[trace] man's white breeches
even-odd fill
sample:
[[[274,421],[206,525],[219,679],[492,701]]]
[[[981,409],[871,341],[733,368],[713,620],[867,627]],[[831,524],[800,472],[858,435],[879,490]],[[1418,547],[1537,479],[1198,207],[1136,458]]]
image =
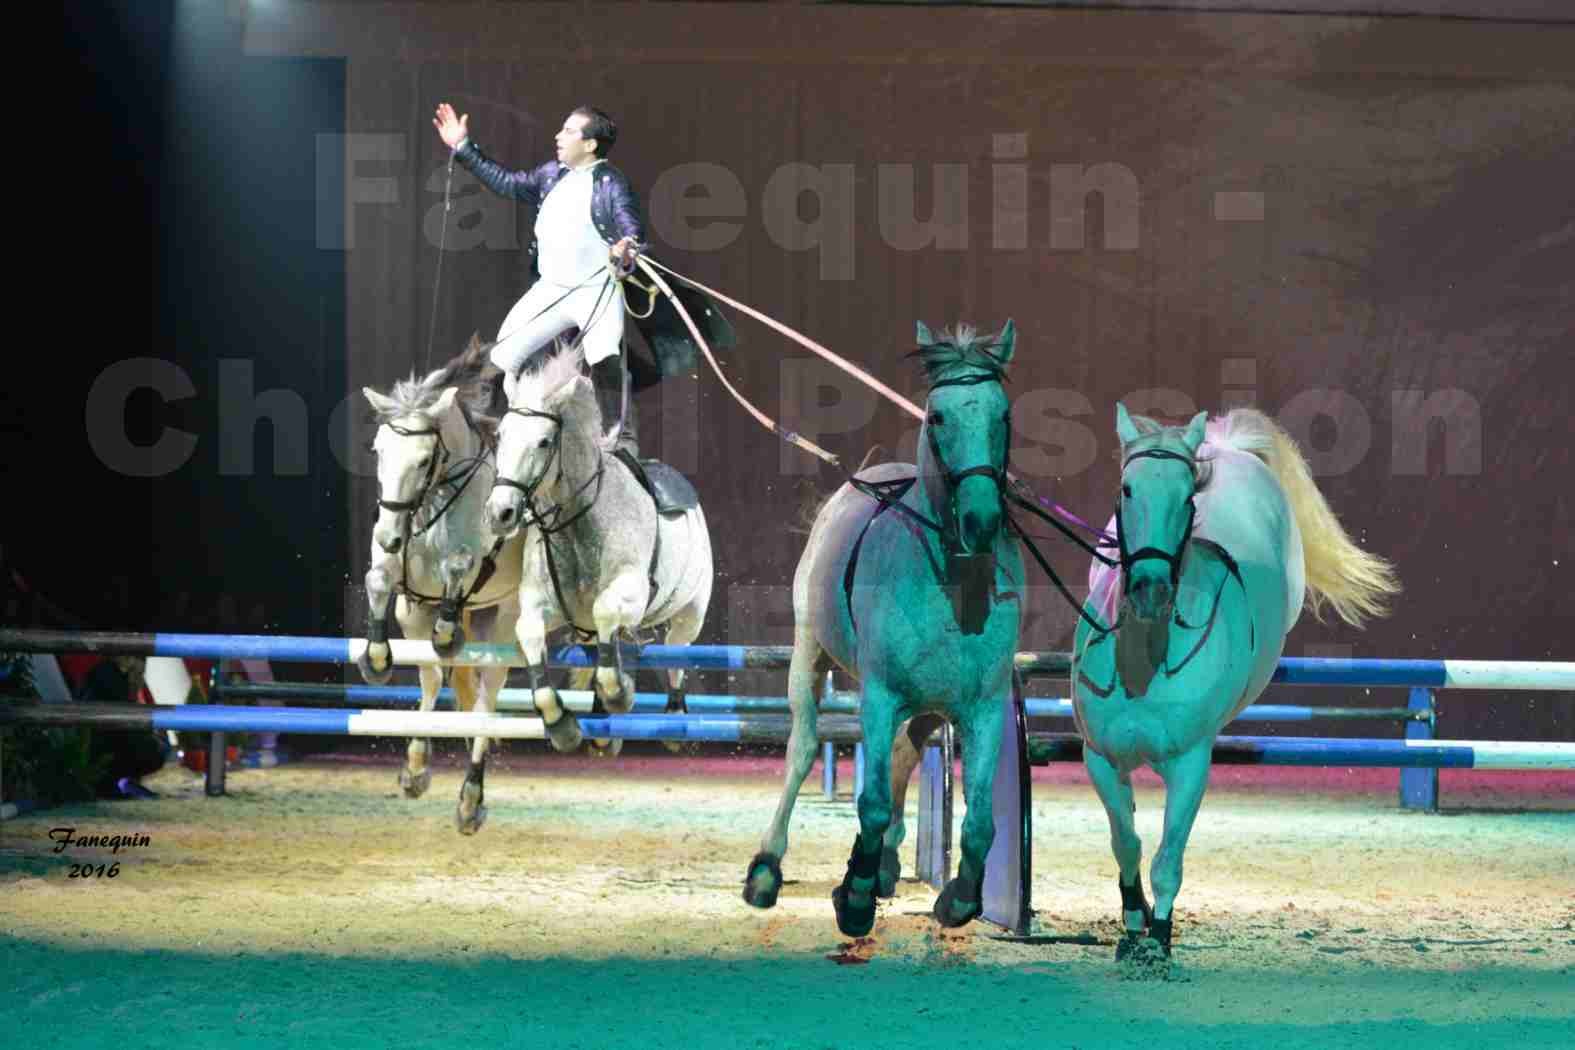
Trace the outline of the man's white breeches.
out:
[[[598,279],[572,291],[545,281],[537,281],[513,307],[500,328],[497,342],[490,352],[490,360],[504,371],[506,387],[512,393],[513,380],[530,357],[548,345],[570,328],[579,328],[583,333],[582,345],[587,363],[592,365],[618,353],[624,330],[624,302],[621,285],[614,281],[609,285]]]

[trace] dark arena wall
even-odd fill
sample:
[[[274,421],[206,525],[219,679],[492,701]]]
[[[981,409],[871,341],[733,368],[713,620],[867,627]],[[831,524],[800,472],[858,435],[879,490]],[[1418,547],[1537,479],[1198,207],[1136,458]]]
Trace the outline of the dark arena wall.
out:
[[[1396,560],[1406,591],[1394,617],[1360,633],[1303,620],[1288,654],[1557,658],[1570,634],[1569,559],[1560,555],[1575,514],[1557,478],[1569,470],[1570,341],[1575,100],[1568,28],[1509,22],[1281,14],[809,5],[616,5],[296,7],[252,16],[247,53],[346,60],[347,191],[356,244],[346,254],[348,391],[406,374],[436,329],[435,357],[454,350],[475,330],[490,338],[526,283],[531,218],[456,175],[457,206],[432,317],[445,151],[425,119],[437,100],[451,99],[491,154],[521,167],[547,158],[562,114],[586,98],[615,114],[622,130],[614,159],[645,192],[658,258],[794,326],[915,396],[912,323],[1017,323],[1013,466],[1043,492],[1093,518],[1114,498],[1114,400],[1177,417],[1249,401],[1275,414],[1304,440],[1329,500],[1363,544]],[[838,479],[754,424],[701,365],[697,379],[671,379],[640,396],[648,448],[693,476],[717,529],[718,592],[705,636],[732,642],[787,642],[800,509]],[[739,348],[725,355],[730,377],[769,413],[856,463],[874,445],[911,459],[913,423],[765,327],[738,316]],[[1571,698],[1547,695],[1514,705],[1513,715],[1446,708],[1450,733],[1569,736]],[[1074,614],[1048,588],[1035,595],[1023,645],[1065,646]],[[373,484],[347,478],[350,577],[364,571]],[[1068,545],[1049,544],[1057,570],[1078,581],[1087,560]]]

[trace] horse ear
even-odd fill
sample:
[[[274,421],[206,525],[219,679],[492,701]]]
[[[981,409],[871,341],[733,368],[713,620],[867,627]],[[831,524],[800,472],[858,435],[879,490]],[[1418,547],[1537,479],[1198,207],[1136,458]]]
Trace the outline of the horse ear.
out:
[[[1141,436],[1122,402],[1118,402],[1116,407],[1117,413],[1117,429],[1118,437],[1124,446],[1136,441]]]
[[[1003,366],[1010,363],[1015,349],[1015,329],[1014,322],[1009,318],[1005,325],[997,337],[995,344],[996,350],[994,355]]]
[[[926,347],[935,344],[935,339],[929,328],[921,321],[916,321],[916,344],[920,347]]]
[[[363,387],[363,393],[374,411],[382,415],[391,415],[396,407],[394,401],[370,387]]]
[[[453,407],[458,394],[458,387],[451,386],[446,388],[429,410],[427,414],[434,418],[446,415]]]
[[[1190,451],[1195,455],[1205,439],[1206,435],[1207,411],[1200,411],[1191,420],[1184,431],[1183,439]]]

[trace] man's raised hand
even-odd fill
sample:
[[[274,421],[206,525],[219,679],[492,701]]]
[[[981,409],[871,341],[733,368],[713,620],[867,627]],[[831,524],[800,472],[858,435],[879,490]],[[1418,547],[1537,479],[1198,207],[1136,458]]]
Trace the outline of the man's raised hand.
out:
[[[455,111],[449,103],[438,103],[433,121],[434,126],[444,142],[451,150],[457,148],[468,136],[468,114],[456,117]]]

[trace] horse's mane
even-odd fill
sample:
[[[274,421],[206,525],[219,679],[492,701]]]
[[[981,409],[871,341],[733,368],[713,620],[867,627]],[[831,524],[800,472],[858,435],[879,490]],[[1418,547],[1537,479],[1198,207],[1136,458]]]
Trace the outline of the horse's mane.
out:
[[[521,373],[515,387],[515,403],[544,406],[567,385],[583,374],[584,357],[582,347],[561,338],[556,341],[554,350],[543,358],[537,366]],[[600,419],[600,404],[594,396],[588,400],[595,413],[595,426],[592,420],[585,420],[586,427],[594,432],[594,443],[604,452],[611,451],[615,445],[615,437],[605,431],[610,422]]]
[[[582,349],[560,338],[556,342],[552,352],[544,356],[538,365],[521,372],[516,382],[515,402],[519,402],[522,395],[528,395],[531,402],[536,405],[543,405],[564,386],[582,373],[584,358]]]
[[[1351,539],[1321,493],[1294,439],[1268,415],[1256,409],[1241,407],[1209,420],[1205,449],[1228,449],[1250,454],[1268,466],[1284,492],[1301,533],[1306,583],[1306,604],[1320,621],[1326,605],[1348,623],[1359,627],[1366,617],[1386,615],[1389,601],[1401,588],[1392,564],[1380,556],[1362,550]],[[1147,417],[1132,416],[1131,421],[1143,436],[1179,431]],[[1210,459],[1199,454],[1197,489],[1202,492],[1213,473]]]
[[[492,396],[492,380],[496,370],[491,368],[488,356],[492,344],[483,344],[477,335],[473,335],[466,349],[419,380],[413,372],[408,379],[396,381],[388,396],[393,405],[385,410],[373,409],[376,422],[380,424],[411,414],[426,414],[434,405],[444,390],[451,386],[459,387],[458,399],[478,423],[495,428],[495,421],[486,415]]]
[[[999,381],[1005,381],[1006,364],[992,352],[1002,333],[983,334],[971,325],[960,323],[954,328],[943,329],[932,343],[921,345],[907,356],[919,358],[924,368],[928,382],[933,385],[955,369],[969,367],[983,370]]]

